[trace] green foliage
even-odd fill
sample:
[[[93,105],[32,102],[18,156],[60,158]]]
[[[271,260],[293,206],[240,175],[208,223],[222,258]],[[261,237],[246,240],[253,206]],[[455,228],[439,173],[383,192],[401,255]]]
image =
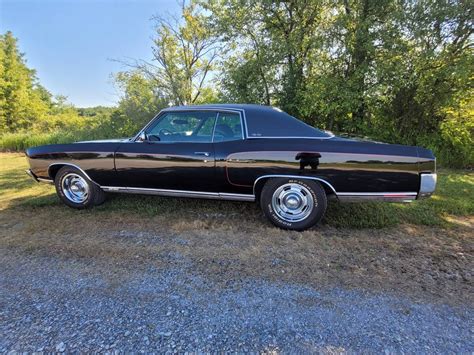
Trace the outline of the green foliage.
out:
[[[29,127],[35,119],[44,117],[49,107],[49,94],[45,89],[38,85],[34,70],[29,69],[26,65],[22,54],[19,52],[16,39],[10,31],[4,35],[0,35],[0,131],[5,132],[13,132],[23,128]]]
[[[439,163],[443,166],[448,166],[458,168],[474,166],[474,141],[473,137],[474,127],[474,96],[472,95],[468,100],[462,100],[456,108],[451,107],[447,108],[445,112],[446,118],[440,124],[439,133],[433,133],[429,136],[424,136],[418,139],[418,144],[426,146],[434,151]]]
[[[129,77],[118,77],[119,82],[126,80],[130,81],[135,78],[146,79],[144,85],[152,85],[153,92],[170,104],[177,105],[187,105],[200,103],[215,99],[215,95],[209,85],[209,74],[213,69],[214,61],[218,53],[218,40],[213,34],[209,25],[205,22],[206,18],[202,15],[195,4],[186,5],[183,4],[182,13],[180,19],[169,17],[163,18],[155,17],[155,35],[153,39],[153,64],[142,61],[133,64],[134,70],[128,73]]]
[[[129,81],[124,89],[127,95],[121,103],[119,109],[102,107],[78,109],[67,102],[67,98],[59,95],[55,97],[37,82],[34,70],[28,68],[22,54],[18,52],[17,41],[10,31],[0,37],[0,149],[14,151],[23,150],[29,147],[46,144],[67,143],[79,140],[85,140],[129,136],[135,133],[139,126],[150,119],[164,104],[162,100],[157,104],[153,101],[146,105],[147,98],[145,94],[149,88],[141,82],[134,79]],[[136,114],[143,112],[141,116]]]
[[[208,20],[222,37],[227,49],[222,57],[220,81],[223,100],[234,102],[249,102],[275,105],[315,126],[331,130],[373,137],[388,142],[427,146],[434,150],[444,164],[460,166],[473,166],[472,109],[467,109],[472,99],[474,57],[472,43],[474,31],[472,5],[463,1],[412,0],[344,0],[331,2],[306,0],[246,2],[235,0],[202,1],[201,5],[209,12]]]
[[[48,144],[53,144],[70,143],[80,139],[78,136],[70,132],[60,131],[54,133],[38,133],[34,134],[28,133],[7,133],[1,136],[0,137],[0,146],[2,150],[11,151],[22,151],[30,147]]]
[[[127,133],[136,132],[148,122],[162,109],[167,106],[168,101],[166,97],[161,93],[152,80],[148,79],[142,72],[138,70],[127,72],[120,72],[115,75],[115,81],[117,85],[122,93],[121,99],[119,103],[118,111],[114,113],[114,117],[113,121],[115,128],[123,133]]]

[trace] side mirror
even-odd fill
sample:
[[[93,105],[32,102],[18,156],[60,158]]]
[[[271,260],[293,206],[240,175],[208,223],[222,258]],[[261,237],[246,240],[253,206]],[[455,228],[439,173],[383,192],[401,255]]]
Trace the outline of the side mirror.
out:
[[[137,141],[142,142],[144,142],[148,140],[147,133],[146,135],[145,131],[142,131],[139,135],[137,139]]]

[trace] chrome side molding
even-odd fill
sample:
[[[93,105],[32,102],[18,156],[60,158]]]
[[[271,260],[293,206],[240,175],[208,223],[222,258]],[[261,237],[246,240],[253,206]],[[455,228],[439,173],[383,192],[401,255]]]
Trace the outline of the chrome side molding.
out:
[[[373,201],[396,202],[398,203],[403,202],[411,202],[417,198],[417,192],[402,192],[398,193],[388,192],[368,193],[352,192],[341,192],[337,194],[338,199],[342,202],[354,202]]]
[[[219,193],[220,199],[224,200],[243,201],[254,202],[255,200],[255,195],[245,194],[225,193]]]
[[[201,198],[208,199],[223,200],[246,201],[252,202],[255,201],[255,196],[248,194],[222,193],[213,192],[193,191],[181,190],[161,189],[145,188],[125,187],[105,186],[101,186],[102,189],[107,192],[127,193],[134,194],[141,194],[161,196],[172,197]]]
[[[51,179],[38,178],[38,182],[41,182],[49,184],[54,184],[54,181]]]
[[[436,188],[437,180],[437,174],[435,173],[424,173],[420,174],[420,189],[418,194],[418,198],[426,198],[431,196],[434,192]]]

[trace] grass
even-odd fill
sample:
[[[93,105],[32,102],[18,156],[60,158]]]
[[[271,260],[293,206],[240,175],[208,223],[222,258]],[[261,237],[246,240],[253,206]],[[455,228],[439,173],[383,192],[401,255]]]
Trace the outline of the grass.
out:
[[[453,217],[468,217],[474,215],[474,173],[461,170],[443,170],[438,173],[438,186],[435,195],[428,199],[418,201],[408,204],[376,203],[375,202],[342,204],[337,202],[330,202],[325,218],[323,223],[333,227],[341,228],[382,228],[407,223],[418,225],[449,226],[453,223]],[[124,212],[150,216],[158,214],[174,215],[178,210],[180,214],[188,215],[211,216],[224,216],[230,219],[248,218],[253,219],[258,218],[261,214],[256,204],[221,201],[214,201],[126,195],[110,195],[105,204],[90,211],[84,211],[80,213],[105,213]],[[13,208],[58,207],[59,203],[52,185],[34,183],[24,172],[28,165],[22,153],[0,153],[0,209]]]

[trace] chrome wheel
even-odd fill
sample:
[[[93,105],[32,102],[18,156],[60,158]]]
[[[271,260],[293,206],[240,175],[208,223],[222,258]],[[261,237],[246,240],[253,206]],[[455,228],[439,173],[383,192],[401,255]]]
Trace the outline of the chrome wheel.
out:
[[[272,199],[272,205],[273,209],[280,218],[288,222],[298,222],[307,218],[313,210],[314,206],[314,200],[312,195],[308,188],[297,183],[287,183],[277,188],[273,194]]]
[[[81,176],[75,173],[68,173],[62,178],[61,185],[63,192],[67,199],[74,203],[78,203],[78,204],[82,203],[86,201],[89,195],[89,186],[86,180]]]

